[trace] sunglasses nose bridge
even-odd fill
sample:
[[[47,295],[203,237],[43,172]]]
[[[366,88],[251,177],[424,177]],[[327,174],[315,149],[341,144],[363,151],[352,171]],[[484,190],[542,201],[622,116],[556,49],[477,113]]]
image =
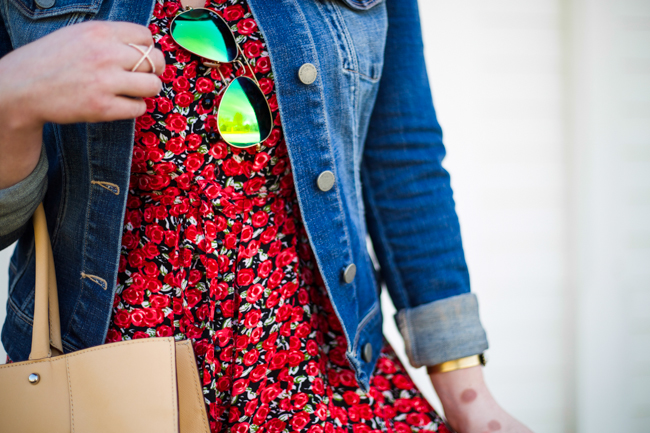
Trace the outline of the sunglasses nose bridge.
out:
[[[203,60],[202,64],[213,69],[217,70],[218,73],[221,79],[224,83],[225,85],[226,81],[225,78],[222,73],[220,69],[221,63]]]
[[[202,62],[203,65],[208,67],[211,68],[219,68],[219,67],[221,64],[217,62],[214,62],[209,60],[203,59]]]

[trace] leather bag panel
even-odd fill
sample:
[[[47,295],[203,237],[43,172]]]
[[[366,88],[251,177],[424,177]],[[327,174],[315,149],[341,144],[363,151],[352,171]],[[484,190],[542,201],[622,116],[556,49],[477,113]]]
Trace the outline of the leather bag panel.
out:
[[[66,366],[66,361],[64,357],[54,358],[0,366],[0,433],[25,433],[29,432],[70,433],[70,412]],[[40,374],[40,383],[34,385],[29,382],[28,378],[33,373]]]

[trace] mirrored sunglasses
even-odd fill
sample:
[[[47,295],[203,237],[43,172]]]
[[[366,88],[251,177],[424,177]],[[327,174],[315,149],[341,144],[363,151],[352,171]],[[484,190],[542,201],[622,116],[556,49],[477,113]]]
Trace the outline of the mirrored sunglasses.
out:
[[[205,59],[204,64],[217,70],[226,86],[217,109],[217,126],[223,140],[234,147],[245,148],[257,145],[269,138],[273,125],[270,107],[260,87],[254,72],[236,41],[235,36],[224,19],[214,11],[206,8],[186,9],[174,18],[170,26],[170,33],[175,42],[184,49]],[[227,82],[218,67],[220,63],[238,63],[245,69],[244,65],[237,58],[240,53],[253,78],[241,75]]]

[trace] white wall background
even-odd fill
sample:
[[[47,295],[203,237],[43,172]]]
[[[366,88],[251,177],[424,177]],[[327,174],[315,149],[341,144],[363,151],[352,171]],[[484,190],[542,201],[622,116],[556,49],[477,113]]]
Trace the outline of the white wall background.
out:
[[[473,286],[480,299],[482,317],[491,344],[490,364],[484,371],[492,391],[504,407],[538,433],[650,432],[650,0],[420,0],[427,61],[438,114],[444,130],[448,152],[446,167],[451,171]],[[439,406],[423,369],[413,372],[421,389]],[[390,318],[384,331],[397,349],[403,346]],[[0,271],[0,306],[6,299],[6,271]],[[6,269],[9,253],[0,251],[0,269]],[[390,301],[385,299],[385,317],[392,317]]]
[[[491,345],[491,364],[484,370],[492,391],[503,406],[537,432],[650,432],[650,0],[459,0],[420,0],[428,67],[436,106],[445,133],[448,156],[446,166],[451,171],[473,286],[480,299],[482,317]],[[430,389],[424,376],[419,386]]]

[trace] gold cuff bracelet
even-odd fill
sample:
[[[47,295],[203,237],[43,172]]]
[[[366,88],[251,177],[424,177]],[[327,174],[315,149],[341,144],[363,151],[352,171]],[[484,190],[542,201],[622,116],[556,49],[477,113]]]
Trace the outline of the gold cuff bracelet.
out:
[[[447,372],[481,365],[486,366],[486,359],[484,354],[479,354],[457,359],[448,361],[431,366],[427,366],[427,372],[430,374]]]

